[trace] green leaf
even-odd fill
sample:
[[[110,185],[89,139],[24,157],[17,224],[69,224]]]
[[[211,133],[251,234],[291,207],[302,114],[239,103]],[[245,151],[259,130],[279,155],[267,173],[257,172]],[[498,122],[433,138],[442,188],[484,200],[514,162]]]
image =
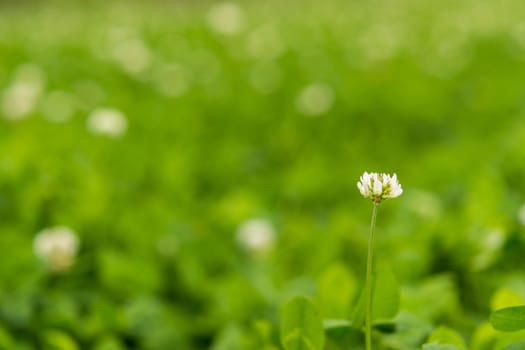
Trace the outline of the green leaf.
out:
[[[0,349],[6,349],[13,348],[13,339],[9,332],[2,326],[0,326]]]
[[[351,271],[342,263],[336,263],[331,265],[323,272],[319,278],[318,287],[318,304],[323,317],[332,318],[341,318],[348,317],[348,311],[351,307],[351,304],[356,294],[357,288],[357,282],[355,277]]]
[[[399,310],[400,298],[400,289],[397,280],[391,270],[385,267],[377,270],[374,275],[373,282],[372,315],[372,321],[375,323],[383,323],[395,317]],[[353,327],[360,328],[364,325],[365,319],[365,300],[364,291],[363,291],[351,318]]]
[[[464,341],[460,334],[454,330],[447,327],[441,326],[436,328],[428,339],[428,343],[436,343],[446,345],[453,345],[461,349],[467,349]]]
[[[422,319],[430,320],[445,319],[454,315],[458,310],[460,305],[456,283],[452,275],[448,274],[440,274],[427,278],[416,285],[404,289],[403,309],[417,316]]]
[[[353,329],[351,322],[347,320],[334,319],[332,320],[324,320],[323,324],[327,339],[328,347],[332,344],[337,344],[338,348],[347,348],[352,344],[360,344],[362,340],[362,334],[361,330]]]
[[[517,343],[525,341],[525,329],[520,331],[513,332],[511,333],[507,333],[495,331],[497,334],[497,336],[492,343],[488,344],[491,345],[485,349],[492,350],[503,350],[507,347]]]
[[[239,326],[233,323],[226,326],[220,331],[216,337],[214,342],[211,348],[213,350],[240,350],[242,347],[242,332]]]
[[[508,346],[503,349],[505,350],[525,350],[525,341],[523,341],[521,342],[515,343]]]
[[[324,343],[324,333],[322,321],[318,312],[310,300],[303,296],[296,296],[284,306],[282,313],[281,327],[280,331],[281,335],[281,342],[285,350],[322,350]]]
[[[403,311],[395,318],[395,326],[396,328],[394,333],[387,334],[383,333],[381,341],[385,349],[400,350],[405,350],[410,349],[412,350],[421,348],[421,344],[427,339],[433,328],[427,321],[416,316]]]
[[[491,323],[496,330],[507,332],[511,332],[520,330],[525,328],[525,306],[515,306],[497,310],[491,313],[490,319]]]
[[[389,320],[387,321],[377,321],[372,324],[373,328],[382,333],[393,333],[396,331],[397,327],[396,322],[393,321],[395,320]]]
[[[525,301],[521,296],[521,295],[514,291],[507,288],[499,288],[493,295],[490,303],[491,311],[493,311],[509,307],[517,306],[522,305]]]
[[[123,350],[124,346],[120,343],[120,341],[117,337],[110,335],[105,335],[98,340],[93,347],[93,350]]]
[[[488,321],[478,325],[471,338],[470,345],[471,349],[493,349],[493,344],[498,336],[499,332],[494,329]]]
[[[64,332],[57,330],[48,330],[43,333],[43,343],[45,344],[44,348],[51,350],[78,350],[79,348],[75,341],[71,336]]]

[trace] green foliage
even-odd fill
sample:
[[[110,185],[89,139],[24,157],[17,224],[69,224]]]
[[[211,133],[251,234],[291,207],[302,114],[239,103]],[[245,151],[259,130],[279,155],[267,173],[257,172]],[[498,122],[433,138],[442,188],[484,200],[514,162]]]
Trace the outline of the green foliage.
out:
[[[434,343],[446,345],[452,345],[459,349],[466,349],[465,343],[461,335],[454,330],[444,326],[440,326],[433,331],[427,342],[431,344]]]
[[[347,348],[351,345],[356,345],[361,344],[363,338],[363,334],[361,330],[355,329],[352,325],[350,321],[346,320],[324,320],[323,325],[326,336],[327,349],[343,349]]]
[[[525,342],[518,342],[520,343],[515,343],[510,345],[504,348],[506,349],[503,350],[525,350]]]
[[[522,305],[524,301],[520,294],[514,291],[507,288],[499,288],[494,294],[491,299],[491,310],[494,311],[508,307]]]
[[[52,350],[78,350],[79,348],[75,341],[67,334],[63,332],[56,330],[50,330],[43,332],[43,340],[44,348]]]
[[[373,275],[372,294],[372,322],[375,323],[383,321],[387,321],[395,317],[399,310],[400,302],[400,289],[396,278],[390,269],[384,267],[376,269]],[[361,296],[352,314],[352,326],[356,328],[361,328],[365,321],[364,293]]]
[[[459,350],[464,349],[453,345],[443,345],[436,343],[430,343],[428,344],[424,344],[422,348],[424,350]]]
[[[95,343],[93,349],[96,350],[121,350],[125,349],[118,338],[114,336],[104,336]]]
[[[321,317],[313,304],[308,298],[301,296],[297,296],[288,302],[283,308],[282,312],[280,332],[281,336],[281,342],[285,350],[319,350],[323,349],[324,343],[324,331]]]
[[[13,341],[12,337],[9,333],[4,327],[0,327],[0,349],[6,349],[13,348]]]
[[[318,295],[317,299],[320,310],[324,318],[343,318],[348,316],[350,309],[358,288],[357,281],[351,270],[341,263],[334,263],[329,266],[323,272],[319,278],[318,287]]]
[[[421,344],[423,344],[428,337],[432,330],[432,325],[425,320],[417,317],[412,314],[408,313],[402,311],[395,319],[395,326],[396,324],[395,332],[383,335],[381,339],[381,343],[385,348],[399,350],[409,350],[421,349]]]
[[[507,332],[511,332],[520,330],[525,328],[525,306],[514,306],[505,308],[492,312],[490,316],[490,321],[494,328],[501,331]]]
[[[437,274],[429,278],[422,280],[416,284],[404,288],[402,295],[402,308],[408,311],[423,319],[432,320],[446,319],[457,316],[460,311],[460,304],[458,298],[458,293],[455,282],[451,275]]]
[[[479,350],[485,350],[492,349],[496,340],[498,336],[498,332],[494,330],[494,329],[488,320],[487,322],[480,324],[473,333],[471,341],[471,345],[472,349]]]

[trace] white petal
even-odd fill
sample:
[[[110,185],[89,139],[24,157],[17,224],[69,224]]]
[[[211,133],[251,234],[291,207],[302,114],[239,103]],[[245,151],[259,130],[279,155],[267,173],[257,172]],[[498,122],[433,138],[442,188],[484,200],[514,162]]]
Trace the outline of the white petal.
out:
[[[374,181],[373,187],[373,191],[374,195],[378,195],[378,196],[382,194],[382,189],[383,187],[381,182],[376,179],[376,181]]]

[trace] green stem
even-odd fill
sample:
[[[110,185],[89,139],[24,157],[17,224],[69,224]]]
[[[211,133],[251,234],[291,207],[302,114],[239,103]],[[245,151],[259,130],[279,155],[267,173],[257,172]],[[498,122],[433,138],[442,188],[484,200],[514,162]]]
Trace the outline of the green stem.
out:
[[[366,350],[372,350],[371,332],[372,310],[372,273],[373,257],[374,235],[375,229],[378,204],[377,202],[374,202],[370,231],[368,247],[367,264],[366,276],[365,293],[365,326],[366,346]]]

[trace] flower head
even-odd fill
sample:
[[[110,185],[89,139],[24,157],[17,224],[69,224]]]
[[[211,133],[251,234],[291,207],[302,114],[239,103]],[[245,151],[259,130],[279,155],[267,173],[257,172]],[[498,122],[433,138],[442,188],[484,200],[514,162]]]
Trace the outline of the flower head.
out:
[[[319,116],[331,109],[335,99],[335,94],[331,86],[321,83],[314,83],[307,86],[301,91],[296,100],[296,106],[298,111],[304,115],[313,117],[315,116]]]
[[[125,115],[119,110],[112,108],[97,108],[89,116],[87,120],[87,127],[89,131],[95,134],[104,135],[109,137],[116,138],[123,136],[126,132],[128,127],[128,123]]]
[[[0,109],[4,118],[13,121],[20,120],[30,115],[36,107],[45,87],[45,74],[39,67],[32,64],[24,64],[16,69],[14,80],[6,89],[1,96]]]
[[[35,255],[44,261],[53,272],[65,272],[73,265],[79,246],[79,240],[73,230],[64,226],[58,226],[44,229],[37,234],[34,240],[33,246]]]
[[[260,218],[254,218],[256,219],[251,219],[244,222],[240,225],[237,231],[237,240],[241,247],[247,251],[256,255],[264,255],[270,251],[271,251],[275,243],[276,237],[276,233],[274,225],[268,220]]]
[[[401,195],[403,191],[397,179],[397,175],[394,173],[393,175],[382,173],[369,173],[365,172],[360,178],[360,181],[356,184],[361,194],[366,198],[370,199],[376,203],[380,203],[382,200],[390,198],[395,198]]]
[[[241,7],[235,3],[231,2],[221,2],[212,6],[209,11],[207,17],[208,23],[212,30],[216,31],[218,33],[228,35],[233,35],[239,33],[244,28],[244,13]]]

